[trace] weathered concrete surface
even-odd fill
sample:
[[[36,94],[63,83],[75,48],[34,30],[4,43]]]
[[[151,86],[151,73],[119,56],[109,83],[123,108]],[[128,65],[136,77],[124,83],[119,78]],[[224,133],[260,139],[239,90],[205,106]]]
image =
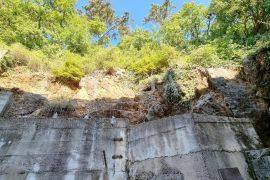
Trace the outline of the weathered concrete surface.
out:
[[[255,178],[256,177],[259,180],[266,180],[270,179],[270,149],[264,149],[260,150],[256,150],[248,151],[246,153],[247,158],[248,156],[248,161],[247,161],[250,167],[250,169],[254,169],[251,172]]]
[[[237,167],[245,180],[252,179],[248,172],[248,166],[243,151],[250,149],[262,148],[262,145],[249,119],[236,119],[232,118],[202,115],[195,115],[185,115],[173,117],[140,125],[131,129],[129,135],[129,166],[130,172],[129,177],[132,179],[166,179],[161,177],[165,176],[174,179],[201,180],[214,179],[221,179],[218,173],[218,169]],[[181,173],[181,178],[178,177]]]
[[[118,119],[116,124],[112,126],[109,119],[99,119],[93,120],[85,119],[8,119],[0,121],[0,179],[24,179],[31,180],[35,179],[54,180],[92,179],[96,180],[118,180],[133,179],[144,180],[148,179],[161,180],[173,179],[182,180],[200,180],[221,179],[218,173],[218,169],[229,168],[238,168],[244,180],[251,179],[250,171],[244,151],[255,150],[263,147],[249,119],[242,119],[192,114],[185,114],[129,127],[124,119]]]
[[[7,108],[11,102],[12,96],[12,92],[5,91],[1,91],[0,89],[0,116],[3,116]]]
[[[0,179],[6,180],[9,179],[27,179],[31,180],[36,179],[63,179],[67,180],[78,179],[127,179],[126,166],[126,143],[127,139],[126,134],[126,124],[124,120],[120,121],[112,128],[108,120],[75,120],[59,119],[55,120],[49,119],[36,119],[34,120],[24,119],[1,121],[0,126]],[[121,155],[123,159],[113,159],[113,155]],[[117,142],[113,140],[115,138],[122,138],[122,141]]]

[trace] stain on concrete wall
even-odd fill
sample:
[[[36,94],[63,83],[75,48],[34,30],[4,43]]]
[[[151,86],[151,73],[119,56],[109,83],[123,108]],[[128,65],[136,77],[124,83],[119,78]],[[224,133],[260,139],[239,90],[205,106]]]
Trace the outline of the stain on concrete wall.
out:
[[[132,179],[152,179],[151,177],[158,177],[163,170],[162,166],[164,163],[175,171],[180,172],[184,175],[180,179],[178,174],[167,176],[169,177],[174,176],[171,179],[203,180],[212,179],[221,179],[218,169],[227,168],[238,168],[243,178],[247,180],[252,178],[248,172],[248,166],[245,159],[244,150],[262,148],[262,145],[249,119],[241,119],[193,114],[193,115],[188,114],[179,116],[171,117],[165,119],[144,124],[131,128],[129,138],[129,166],[130,172],[129,177]],[[146,173],[148,176],[144,177]]]
[[[127,139],[126,134],[126,122],[120,120],[113,129],[108,120],[79,120],[59,119],[55,120],[49,119],[36,119],[32,120],[26,119],[19,119],[15,120],[9,119],[0,123],[0,162],[0,179],[47,179],[67,180],[78,179],[127,179],[126,168],[126,143]],[[121,143],[116,144],[113,140],[115,137],[124,139]],[[121,155],[123,159],[111,159],[115,155]],[[103,153],[105,151],[105,158]],[[105,160],[107,164],[105,167]]]

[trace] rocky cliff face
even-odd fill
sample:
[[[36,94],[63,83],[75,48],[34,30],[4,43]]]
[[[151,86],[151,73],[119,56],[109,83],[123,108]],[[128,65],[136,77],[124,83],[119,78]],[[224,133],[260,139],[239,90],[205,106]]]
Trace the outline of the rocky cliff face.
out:
[[[243,78],[248,81],[255,86],[256,92],[256,96],[262,98],[267,101],[267,100],[270,101],[270,48],[265,48],[258,51],[259,52],[253,54],[246,57],[243,62],[242,75]]]
[[[55,112],[60,116],[86,118],[94,117],[99,118],[109,118],[113,117],[120,118],[127,118],[131,124],[137,124],[145,121],[157,119],[170,115],[173,111],[176,115],[178,113],[172,110],[164,98],[164,90],[162,81],[156,82],[152,84],[147,84],[142,87],[140,91],[136,92],[132,89],[127,79],[124,74],[106,75],[101,72],[96,72],[85,77],[81,80],[79,89],[71,89],[68,87],[55,82],[53,82],[53,78],[47,74],[30,73],[26,74],[21,72],[23,70],[18,70],[19,73],[13,74],[0,78],[1,87],[11,90],[13,93],[13,100],[12,105],[6,114],[8,117],[51,117]],[[182,109],[182,112],[186,112],[186,109]]]
[[[192,111],[198,113],[216,115],[221,115],[231,117],[248,117],[252,119],[258,132],[263,140],[266,146],[270,146],[270,111],[269,107],[270,103],[270,48],[265,48],[249,56],[244,59],[242,68],[240,71],[236,70],[220,68],[202,69],[198,70],[202,81],[196,90],[198,98],[193,106]]]
[[[264,141],[267,146],[270,147],[270,48],[268,47],[269,48],[264,48],[257,52],[251,55],[246,57],[243,62],[243,67],[241,72],[241,76],[246,80],[253,85],[254,91],[254,93],[257,99],[260,99],[263,105],[264,106],[263,111],[260,116],[255,116],[256,122],[256,127],[261,137]]]
[[[203,69],[199,70],[202,75],[206,77],[208,84],[206,93],[202,94],[199,94],[200,96],[199,100],[195,104],[193,111],[198,112],[205,113],[203,114],[222,115],[232,117],[249,117],[251,118],[259,116],[267,109],[262,99],[256,98],[251,88],[250,84],[242,80],[239,75],[239,70],[235,70],[220,68],[211,69]],[[196,91],[200,92],[199,90]]]

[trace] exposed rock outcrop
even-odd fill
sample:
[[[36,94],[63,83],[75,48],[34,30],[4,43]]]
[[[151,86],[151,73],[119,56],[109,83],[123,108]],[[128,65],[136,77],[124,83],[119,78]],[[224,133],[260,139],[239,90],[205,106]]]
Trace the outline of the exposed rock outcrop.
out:
[[[108,99],[102,99],[91,102],[87,105],[89,108],[89,115],[96,117],[105,117],[109,118],[113,116],[119,118],[127,118],[131,124],[137,124],[143,122],[147,120],[151,120],[163,117],[169,113],[169,109],[167,104],[163,97],[163,90],[162,86],[158,86],[157,90],[152,91],[148,91],[142,92],[133,98]]]
[[[220,115],[233,116],[233,114],[232,112],[225,103],[224,100],[223,94],[216,92],[210,91],[210,92],[205,94],[201,96],[197,102],[195,104],[192,110],[194,112],[205,114],[216,115]]]
[[[199,69],[201,84],[195,89],[198,99],[195,103],[192,109],[193,112],[215,115],[222,115],[232,117],[249,117],[253,119],[256,129],[263,140],[266,146],[270,146],[270,105],[270,48],[266,48],[246,57],[243,61],[243,66],[241,70],[242,71],[222,68]]]
[[[201,94],[201,96],[194,106],[193,111],[200,113],[216,115],[221,115],[235,117],[255,117],[261,114],[262,110],[258,101],[254,99],[251,89],[248,84],[239,78],[238,73],[240,71],[222,68],[209,68],[211,69],[203,70],[202,75],[207,78],[208,85],[209,89],[207,94]],[[205,90],[201,91],[197,90],[197,95],[201,92],[206,92]]]
[[[160,102],[157,102],[157,103],[153,105],[153,106],[148,109],[148,112],[146,116],[147,120],[150,121],[156,118],[160,118],[164,116],[164,111]]]
[[[270,110],[269,112],[270,104],[270,48],[268,47],[269,48],[264,48],[255,53],[252,54],[246,57],[243,62],[243,66],[241,72],[241,77],[249,82],[253,87],[254,94],[255,94],[258,100],[259,98],[261,103],[260,103],[263,110],[263,113],[259,116],[256,117],[256,128],[260,136],[263,140],[266,146],[270,147]]]
[[[258,52],[248,56],[244,59],[243,64],[242,73],[242,77],[248,81],[252,84],[255,85],[256,93],[257,96],[267,100],[270,100],[270,48],[265,48],[258,51]]]

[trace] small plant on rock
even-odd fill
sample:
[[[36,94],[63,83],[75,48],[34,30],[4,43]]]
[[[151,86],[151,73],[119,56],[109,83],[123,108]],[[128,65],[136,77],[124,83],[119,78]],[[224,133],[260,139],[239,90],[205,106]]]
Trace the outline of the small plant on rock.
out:
[[[76,103],[70,100],[55,100],[55,101],[48,103],[43,110],[45,112],[43,112],[46,116],[50,117],[54,115],[56,113],[61,116],[65,115],[69,115],[71,114],[75,111],[76,107]]]
[[[6,56],[2,59],[0,59],[0,74],[6,71],[13,66],[13,62],[11,57],[8,55]]]
[[[171,69],[167,71],[164,77],[164,81],[165,83],[164,87],[165,91],[165,96],[168,102],[172,104],[174,104],[178,103],[181,99],[181,91],[180,87],[177,83],[175,79],[175,72]]]
[[[82,67],[82,63],[79,55],[78,55],[71,53],[67,53],[66,55],[66,59],[63,65],[59,67],[54,68],[53,71],[53,72],[56,76],[57,80],[68,84],[77,85],[79,84],[80,80],[85,74]]]

